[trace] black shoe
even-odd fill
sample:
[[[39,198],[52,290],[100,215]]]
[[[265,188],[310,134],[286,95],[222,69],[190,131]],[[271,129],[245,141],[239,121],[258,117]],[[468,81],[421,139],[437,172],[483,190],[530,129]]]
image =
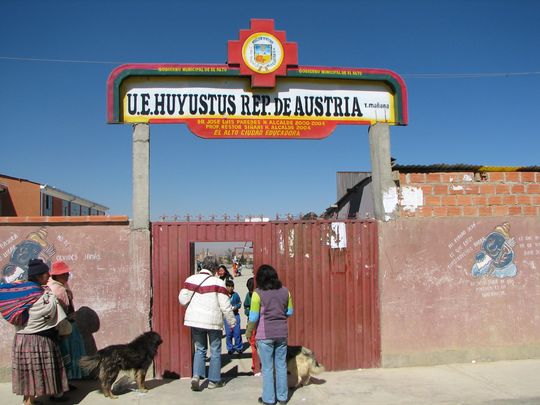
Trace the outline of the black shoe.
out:
[[[234,350],[228,350],[228,355],[233,355],[234,354]]]
[[[273,403],[268,403],[263,401],[262,397],[259,397],[258,399],[258,403],[265,405],[276,405]]]
[[[69,384],[69,391],[73,391],[77,390],[77,387],[73,385]]]
[[[69,398],[67,396],[63,395],[64,396],[58,397],[52,396],[48,399],[52,402],[65,402],[69,401]]]
[[[283,405],[287,404],[289,402],[287,401],[278,401],[278,404]]]
[[[191,380],[191,390],[196,392],[201,391],[200,386],[200,381],[199,377],[193,377]]]

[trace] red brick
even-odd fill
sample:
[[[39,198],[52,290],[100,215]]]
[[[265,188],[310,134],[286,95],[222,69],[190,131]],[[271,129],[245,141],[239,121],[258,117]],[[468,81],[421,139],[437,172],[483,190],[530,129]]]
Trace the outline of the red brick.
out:
[[[530,205],[532,201],[532,200],[531,196],[527,195],[518,195],[520,196],[516,196],[516,200],[517,204],[522,205]]]
[[[456,196],[456,203],[461,206],[468,206],[472,205],[472,197],[467,195],[460,195]]]
[[[426,181],[426,174],[424,173],[413,173],[409,174],[409,184],[414,183],[425,183]]]
[[[463,186],[458,184],[454,185],[452,185],[452,184],[448,186],[448,194],[453,195],[460,195],[465,194],[465,190]]]
[[[536,172],[535,175],[535,182],[540,183],[540,172]]]
[[[440,182],[445,183],[451,183],[459,181],[459,178],[457,177],[455,173],[442,173],[440,177],[441,178]]]
[[[474,185],[470,184],[472,185],[467,185],[464,187],[466,195],[467,194],[479,194],[479,187],[478,185]]]
[[[522,207],[520,206],[512,206],[508,208],[510,209],[509,210],[508,214],[511,215],[521,215],[522,213]]]
[[[41,223],[45,222],[52,223],[60,223],[73,224],[90,223],[94,224],[109,223],[120,223],[127,224],[130,219],[126,216],[25,216],[21,217],[0,217],[0,223],[11,223],[13,224],[22,223],[26,224],[31,223]]]
[[[507,172],[506,171],[505,176],[506,181],[511,182],[521,182],[521,173],[519,172]]]
[[[443,205],[450,206],[454,206],[457,204],[456,200],[456,196],[442,196],[441,200],[441,204]]]
[[[447,214],[449,216],[462,216],[463,211],[462,208],[463,207],[448,207]]]
[[[433,195],[433,186],[431,185],[421,185],[420,187],[422,190],[424,196],[428,196]]]
[[[442,177],[441,173],[428,173],[427,176],[427,182],[432,183],[446,183],[446,181],[441,181]]]
[[[495,192],[495,185],[493,184],[481,184],[479,187],[479,193],[482,194],[494,194]]]
[[[402,184],[408,184],[408,175],[403,173],[399,173],[399,182]]]
[[[433,196],[427,195],[429,196],[424,196],[424,202],[426,206],[440,206],[441,204],[441,197],[439,196]]]
[[[409,218],[416,217],[416,213],[414,211],[408,210],[401,210],[401,214],[400,212],[401,217]]]
[[[503,196],[503,203],[506,205],[515,205],[517,200],[516,196],[512,195],[507,195]]]
[[[448,186],[446,185],[435,185],[433,189],[435,195],[447,195],[448,193]]]
[[[482,216],[490,216],[492,215],[492,211],[491,207],[484,206],[480,206],[482,207],[479,207],[479,215]]]
[[[479,195],[477,196],[473,196],[472,199],[472,204],[480,206],[485,205],[483,206],[488,205],[488,196],[483,195]]]
[[[540,205],[540,195],[534,195],[530,196],[531,198],[531,204],[534,205]]]
[[[523,207],[522,211],[524,215],[534,215],[532,216],[538,215],[539,212],[539,208],[535,206],[525,206],[527,207]]]
[[[496,190],[496,194],[509,194],[511,189],[509,185],[505,184],[497,184],[495,188]]]
[[[447,207],[433,207],[433,216],[438,217],[446,217],[447,215]]]
[[[533,172],[522,172],[521,174],[521,178],[522,182],[535,182],[535,173]]]
[[[470,206],[466,206],[464,207],[463,208],[463,215],[466,216],[478,216],[478,207]]]
[[[522,184],[511,185],[511,193],[514,194],[524,194],[525,192],[525,186]]]
[[[488,205],[492,206],[503,205],[503,196],[489,196],[488,199]]]
[[[424,217],[432,217],[433,215],[433,209],[430,207],[421,207],[419,211],[419,216]]]
[[[488,173],[487,174],[487,178],[489,182],[499,182],[504,181],[505,178],[504,173],[500,172],[490,172]]]
[[[528,184],[526,185],[526,189],[528,194],[540,194],[540,183],[535,183],[533,184]]]
[[[509,211],[509,208],[506,206],[494,206],[492,209],[492,211],[493,215],[498,216],[507,216]]]

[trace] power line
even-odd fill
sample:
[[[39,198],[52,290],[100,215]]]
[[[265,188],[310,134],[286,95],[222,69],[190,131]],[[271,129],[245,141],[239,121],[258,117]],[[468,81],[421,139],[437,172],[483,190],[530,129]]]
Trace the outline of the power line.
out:
[[[407,78],[435,79],[456,78],[477,78],[500,77],[531,76],[536,75],[540,75],[540,71],[530,71],[528,72],[501,72],[479,73],[408,73],[400,74],[400,76]],[[0,56],[0,60],[24,61],[29,62],[41,62],[64,63],[95,64],[102,64],[115,65],[124,64],[127,62],[115,61],[78,60],[77,60],[34,58],[18,57]]]
[[[126,62],[103,61],[81,60],[76,60],[54,59],[33,58],[15,57],[0,56],[0,60],[26,61],[31,62],[45,62],[64,63],[68,63],[91,64],[122,64]]]

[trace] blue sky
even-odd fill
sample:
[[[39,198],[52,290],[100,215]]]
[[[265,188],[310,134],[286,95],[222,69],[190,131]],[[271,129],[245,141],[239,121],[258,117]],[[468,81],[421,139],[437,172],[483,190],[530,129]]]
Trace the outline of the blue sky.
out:
[[[391,152],[400,164],[464,163],[498,166],[527,166],[539,164],[540,136],[540,53],[537,48],[540,41],[540,2],[534,0],[420,1],[274,1],[270,2],[78,0],[35,1],[3,0],[0,4],[0,173],[50,185],[110,207],[110,215],[131,215],[131,126],[106,124],[106,80],[114,68],[122,63],[226,63],[228,39],[238,39],[239,29],[248,29],[251,18],[274,18],[276,29],[287,32],[287,40],[297,42],[300,65],[390,69],[404,77],[409,95],[409,126],[391,128]],[[205,140],[190,133],[184,125],[156,125],[151,127],[151,219],[156,220],[163,215],[262,215],[321,212],[336,200],[336,171],[370,171],[368,127],[343,125],[325,140]]]

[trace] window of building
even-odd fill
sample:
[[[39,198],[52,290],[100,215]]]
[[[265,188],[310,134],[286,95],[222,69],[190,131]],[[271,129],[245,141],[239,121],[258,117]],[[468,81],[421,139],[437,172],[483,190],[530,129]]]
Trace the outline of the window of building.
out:
[[[70,216],[70,205],[69,201],[63,200],[62,201],[62,215],[65,216]]]
[[[81,206],[81,214],[79,215],[84,216],[88,216],[89,214],[89,207]]]
[[[81,214],[81,207],[79,204],[75,203],[71,203],[70,206],[70,216],[80,216]]]
[[[53,214],[53,197],[49,195],[43,195],[43,204],[42,215],[45,216],[52,216]]]

